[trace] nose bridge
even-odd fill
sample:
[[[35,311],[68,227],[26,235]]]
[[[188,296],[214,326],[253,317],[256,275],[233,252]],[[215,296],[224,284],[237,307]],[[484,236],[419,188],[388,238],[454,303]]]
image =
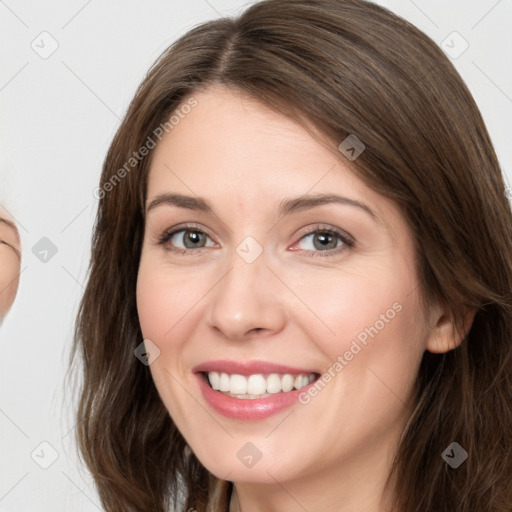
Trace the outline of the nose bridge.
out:
[[[212,328],[222,332],[227,338],[242,338],[251,332],[258,331],[276,332],[282,329],[286,321],[286,312],[277,289],[278,284],[272,273],[267,267],[267,263],[263,253],[254,258],[254,252],[250,259],[245,256],[252,251],[251,241],[242,242],[231,258],[229,270],[212,291],[209,302],[208,311],[208,322]],[[240,247],[246,251],[240,251]]]

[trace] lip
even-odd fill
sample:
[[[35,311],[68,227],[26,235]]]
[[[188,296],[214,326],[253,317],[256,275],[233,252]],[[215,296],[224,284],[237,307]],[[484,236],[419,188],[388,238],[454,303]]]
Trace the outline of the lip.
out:
[[[216,360],[202,363],[192,369],[193,372],[208,372],[212,371],[243,375],[275,373],[284,374],[288,373],[294,375],[305,373],[320,373],[314,369],[296,368],[284,365],[271,363],[266,361],[242,361]]]
[[[320,373],[307,369],[302,369],[260,361],[237,362],[233,361],[212,361],[200,364],[193,369],[201,392],[205,400],[214,411],[228,418],[246,421],[254,421],[267,418],[292,406],[298,402],[299,395],[315,384],[317,379],[300,389],[288,392],[280,393],[259,399],[244,399],[234,398],[212,389],[207,381],[207,372],[212,371],[223,372],[231,374],[249,375],[259,373],[288,373],[293,374],[308,373],[315,373],[318,377]]]

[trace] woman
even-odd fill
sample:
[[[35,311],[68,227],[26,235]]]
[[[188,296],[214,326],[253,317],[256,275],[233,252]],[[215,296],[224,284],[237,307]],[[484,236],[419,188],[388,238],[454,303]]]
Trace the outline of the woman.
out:
[[[272,511],[320,510],[505,512],[512,509],[512,342],[512,216],[497,158],[476,104],[450,62],[432,41],[406,22],[381,7],[358,0],[270,0],[252,6],[238,18],[213,21],[192,29],[163,54],[140,86],[108,152],[96,196],[100,199],[88,281],[77,324],[75,354],[82,356],[84,378],[78,414],[80,449],[93,475],[106,510]]]
[[[18,230],[12,216],[4,209],[0,207],[0,325],[10,309],[14,301],[18,289],[19,281],[21,254],[20,242]]]

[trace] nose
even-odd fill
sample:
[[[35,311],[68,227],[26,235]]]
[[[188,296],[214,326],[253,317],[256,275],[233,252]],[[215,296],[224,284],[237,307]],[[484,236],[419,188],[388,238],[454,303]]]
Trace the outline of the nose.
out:
[[[279,291],[282,285],[272,272],[267,268],[263,255],[253,262],[249,264],[235,253],[231,261],[231,266],[229,270],[209,294],[209,302],[207,307],[206,316],[209,327],[229,339],[235,340],[246,339],[256,334],[265,335],[278,333],[284,328],[288,317],[283,300],[283,291]]]

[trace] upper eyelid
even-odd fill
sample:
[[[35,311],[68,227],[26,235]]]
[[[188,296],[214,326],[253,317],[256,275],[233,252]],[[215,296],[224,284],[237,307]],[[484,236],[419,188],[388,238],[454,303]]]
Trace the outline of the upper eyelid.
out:
[[[356,240],[351,234],[344,230],[324,223],[320,223],[316,225],[309,225],[302,229],[305,231],[300,230],[299,234],[295,235],[298,239],[294,244],[304,237],[316,233],[325,232],[329,232],[339,236],[342,240],[345,239],[353,245],[355,246]]]
[[[202,226],[194,223],[189,224],[181,225],[167,229],[163,231],[162,235],[174,235],[182,231],[197,231],[202,232],[208,236],[212,239],[212,240],[216,238],[211,234],[210,234],[208,230]]]
[[[186,231],[198,231],[203,233],[207,236],[216,244],[218,244],[216,238],[209,233],[207,229],[200,225],[196,223],[186,223],[183,225],[179,224],[173,227],[164,230],[156,234],[156,238],[155,240],[157,245],[164,245],[170,242],[171,239],[178,233]],[[195,252],[208,247],[202,247],[194,249]],[[178,248],[175,250],[182,250],[186,251],[188,249],[182,249]]]
[[[316,224],[311,224],[302,228],[294,236],[294,240],[291,245],[294,245],[299,242],[302,238],[316,233],[325,232],[329,232],[334,234],[341,238],[344,243],[348,242],[353,246],[356,242],[355,238],[350,234],[344,230],[324,223],[320,223]],[[173,236],[182,231],[192,231],[196,230],[205,233],[214,243],[219,243],[214,236],[209,233],[208,229],[197,223],[186,223],[183,225],[179,225],[165,230],[159,237],[159,239],[166,236],[168,240]],[[203,248],[198,248],[198,250]]]
[[[0,244],[1,244],[5,245],[13,250],[20,259],[21,257],[21,251],[16,247],[10,243],[2,239],[0,239]]]
[[[299,230],[300,231],[304,231],[300,235],[301,237],[312,233],[325,231],[327,232],[331,232],[342,235],[345,235],[350,238],[353,238],[349,233],[342,229],[332,226],[325,224],[311,224]],[[178,224],[177,226],[165,229],[162,233],[176,233],[182,231],[191,231],[195,230],[203,232],[209,236],[213,237],[209,232],[208,228],[196,223],[187,223],[183,225]],[[299,236],[298,234],[294,236]]]

